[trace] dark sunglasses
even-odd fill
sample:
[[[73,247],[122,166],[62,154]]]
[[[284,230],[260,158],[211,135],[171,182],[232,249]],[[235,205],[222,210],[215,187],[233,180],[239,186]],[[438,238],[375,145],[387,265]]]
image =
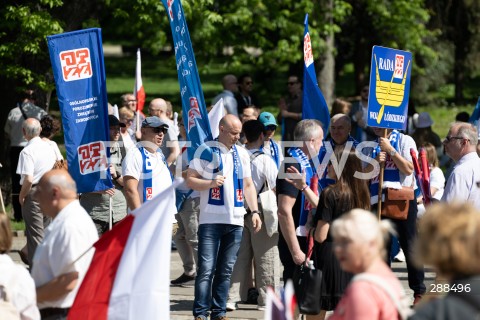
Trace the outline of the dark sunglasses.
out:
[[[274,125],[267,125],[269,126],[265,126],[265,131],[274,131],[276,130],[276,126]]]
[[[287,82],[287,85],[294,85],[298,83],[298,81],[294,82]]]
[[[456,137],[450,136],[446,136],[445,141],[449,142],[455,139],[457,139],[462,140],[467,138],[461,137]]]
[[[146,127],[152,129],[152,131],[156,134],[157,134],[161,133],[166,134],[168,130],[168,128],[164,127]]]

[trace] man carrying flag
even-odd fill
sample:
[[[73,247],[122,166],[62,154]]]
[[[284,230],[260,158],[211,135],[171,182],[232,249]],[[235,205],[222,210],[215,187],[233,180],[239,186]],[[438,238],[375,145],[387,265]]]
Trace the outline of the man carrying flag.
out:
[[[32,276],[36,285],[37,300],[42,319],[66,319],[69,309],[72,305],[81,283],[86,273],[93,255],[93,251],[78,259],[83,254],[98,240],[98,235],[95,227],[90,217],[77,199],[77,191],[76,184],[66,170],[53,170],[46,173],[40,181],[34,195],[44,215],[54,219],[46,230],[42,243],[37,247],[33,261]]]
[[[138,103],[137,99],[135,95],[130,93],[128,93],[121,96],[122,102],[122,107],[126,107],[130,109],[130,110],[134,112],[134,118],[131,129],[134,133],[134,138],[135,136],[136,140],[140,140],[141,138],[141,134],[140,125],[145,118],[145,116],[142,111],[138,107]]]

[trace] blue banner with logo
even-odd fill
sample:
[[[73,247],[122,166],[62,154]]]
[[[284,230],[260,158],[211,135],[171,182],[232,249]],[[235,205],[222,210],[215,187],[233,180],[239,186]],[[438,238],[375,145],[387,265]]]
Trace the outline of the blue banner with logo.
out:
[[[173,36],[175,55],[177,63],[177,70],[180,88],[180,92],[182,101],[183,119],[188,139],[191,143],[187,150],[189,160],[193,159],[194,154],[198,147],[204,142],[213,140],[203,93],[188,29],[180,0],[161,0],[166,9]]]
[[[75,181],[79,193],[104,190],[113,187],[108,167],[109,150],[108,146],[109,136],[108,106],[106,86],[106,79],[102,44],[101,29],[95,28],[48,36],[47,40],[59,104],[62,117],[69,172]]]
[[[367,122],[368,126],[393,129],[405,130],[408,122],[408,104],[410,88],[410,78],[412,66],[412,55],[410,52],[377,46],[373,46],[372,55],[370,77],[370,87],[368,102],[368,113]]]
[[[329,128],[330,116],[328,106],[322,93],[318,85],[314,64],[311,40],[308,27],[308,14],[306,14],[304,23],[305,27],[304,36],[304,66],[303,89],[303,95],[302,118],[305,119],[315,119],[320,121],[325,135],[327,134]]]

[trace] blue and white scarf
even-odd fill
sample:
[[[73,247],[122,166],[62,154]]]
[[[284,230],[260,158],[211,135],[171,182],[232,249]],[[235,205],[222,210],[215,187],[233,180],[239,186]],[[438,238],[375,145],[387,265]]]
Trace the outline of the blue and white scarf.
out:
[[[143,202],[153,199],[153,192],[152,179],[153,177],[151,163],[152,165],[151,155],[144,147],[140,147],[139,150],[142,156],[142,172],[143,194]],[[155,152],[160,156],[167,169],[167,164],[164,156],[161,151]]]
[[[320,165],[320,169],[319,169],[318,173],[321,177],[319,180],[320,191],[324,189],[328,186],[335,183],[335,180],[331,179],[327,177],[327,171],[328,161],[326,164],[322,164],[322,163],[327,155],[329,160],[335,150],[336,145],[333,139],[330,138],[324,142],[319,152],[318,157]],[[353,137],[349,135],[345,143],[345,144],[351,141],[353,143],[352,147],[355,148],[360,144]],[[331,146],[331,150],[327,150],[325,144],[329,142]]]
[[[238,153],[237,147],[234,144],[232,147],[233,165],[234,163],[233,177],[234,203],[234,207],[244,207],[243,173],[242,163]],[[212,173],[221,173],[223,170],[223,163],[220,150],[218,147],[210,147],[211,152],[202,152],[201,159],[205,160],[210,162],[214,160],[213,157],[216,157],[216,160],[218,160],[218,164]],[[223,184],[222,186],[209,189],[209,193],[208,204],[216,206],[225,206],[224,189]]]
[[[280,152],[278,144],[272,139],[271,138],[269,142],[270,146],[270,154],[272,158],[275,162],[277,166],[277,170],[280,166]]]
[[[398,168],[389,154],[388,153],[385,162],[384,177],[384,181],[395,182],[400,182],[400,172]],[[371,204],[374,204],[378,202],[379,175],[378,175],[370,180],[370,184]],[[400,134],[397,130],[393,130],[389,136],[389,140],[392,147],[398,152],[400,152],[399,147]],[[379,145],[372,150],[371,156],[373,159],[377,157],[381,150]],[[378,137],[375,141],[378,143],[379,139]]]
[[[301,149],[292,147],[288,151],[291,157],[292,157],[300,164],[301,168],[301,172],[305,171],[306,175],[306,181],[307,185],[311,187],[312,180],[316,174],[315,168],[311,162],[305,154]],[[297,227],[296,234],[299,236],[307,236],[306,224],[308,219],[308,215],[312,209],[312,205],[306,200],[305,195],[301,192],[301,201],[299,222],[299,226]]]

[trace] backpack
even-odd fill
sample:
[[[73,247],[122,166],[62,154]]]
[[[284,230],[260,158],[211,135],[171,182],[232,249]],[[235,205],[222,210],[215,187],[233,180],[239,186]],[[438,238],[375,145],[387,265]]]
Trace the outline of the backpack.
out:
[[[8,284],[0,284],[0,319],[5,320],[21,320],[20,314],[16,307],[13,304],[11,300],[11,290],[8,288],[14,288],[16,284],[16,276],[14,271],[9,280]]]

